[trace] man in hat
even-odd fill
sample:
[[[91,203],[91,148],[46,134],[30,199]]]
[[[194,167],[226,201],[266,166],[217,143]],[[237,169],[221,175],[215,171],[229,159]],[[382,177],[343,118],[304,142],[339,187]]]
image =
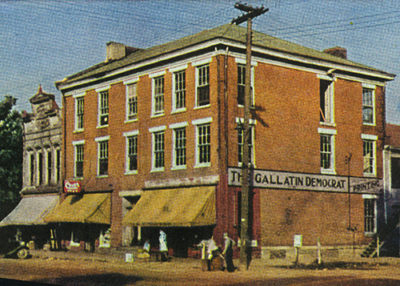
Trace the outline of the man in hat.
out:
[[[223,253],[222,253],[225,259],[226,267],[229,273],[234,271],[233,256],[233,247],[235,244],[235,243],[228,235],[228,233],[224,233],[223,238],[224,236],[224,248]]]

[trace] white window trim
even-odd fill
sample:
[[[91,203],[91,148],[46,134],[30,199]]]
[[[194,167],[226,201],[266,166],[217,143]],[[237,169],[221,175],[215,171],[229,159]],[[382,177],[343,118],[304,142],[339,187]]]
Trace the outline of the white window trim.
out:
[[[186,74],[187,65],[186,65],[171,69],[168,70],[172,73],[172,109],[171,113],[177,113],[186,111],[186,105],[185,103],[185,107],[180,108],[176,108],[176,93],[175,95],[176,90],[175,77],[175,73],[181,72],[185,71]],[[186,86],[186,82],[185,85]],[[186,89],[186,87],[184,88]]]
[[[165,131],[164,134],[164,166],[156,168],[155,165],[155,159],[156,161],[155,152],[155,133],[164,131],[166,130],[166,126],[157,126],[159,127],[155,127],[149,128],[149,132],[153,133],[152,134],[151,159],[151,172],[162,172],[165,170]]]
[[[211,103],[211,89],[210,84],[211,76],[210,65],[209,68],[209,102],[210,100],[209,104],[200,106],[198,104],[198,93],[197,95],[199,76],[199,67],[209,64],[211,62],[211,58],[209,59],[197,61],[196,64],[192,63],[192,67],[193,65],[195,68],[195,104],[194,109],[201,109],[210,107]]]
[[[371,235],[377,233],[377,216],[378,212],[377,205],[377,201],[378,197],[374,195],[367,194],[363,194],[362,197],[364,200],[367,199],[374,200],[374,230],[371,232],[367,231],[363,232],[368,235]],[[365,216],[364,219],[365,221]]]
[[[76,170],[76,164],[77,152],[77,148],[75,148],[79,145],[84,145],[85,141],[86,140],[80,140],[78,141],[73,141],[72,143],[74,147],[74,178],[80,178],[82,177],[77,177]]]
[[[335,156],[336,152],[335,147],[335,135],[337,134],[337,130],[333,129],[323,128],[318,128],[318,133],[321,135],[330,135],[331,137],[331,162],[331,167],[330,169],[326,169],[321,167],[320,170],[321,174],[336,174],[336,163]]]
[[[374,162],[373,167],[373,172],[371,173],[367,173],[363,172],[363,175],[367,177],[376,177],[377,169],[377,152],[376,143],[378,139],[378,137],[377,135],[365,134],[361,134],[361,139],[364,141],[372,141],[373,145],[373,158]],[[363,143],[364,145],[364,142]]]
[[[42,154],[42,167],[43,165],[43,154],[42,150],[38,150],[36,153],[36,171],[37,169],[36,176],[36,186],[40,186],[40,182],[41,180],[40,175],[43,176],[43,169],[44,168],[40,169],[40,163],[39,158],[40,160],[40,154]],[[43,181],[42,182],[43,184]]]
[[[212,62],[212,57],[208,57],[206,58],[197,60],[192,62],[191,64],[193,67],[197,67],[202,65],[209,64]]]
[[[99,178],[104,178],[109,176],[108,174],[106,175],[101,175],[99,174],[100,170],[100,166],[99,162],[100,158],[100,143],[107,141],[109,142],[110,136],[108,135],[109,136],[104,136],[95,138],[95,142],[97,142],[97,170],[96,177]],[[107,150],[108,154],[108,164],[109,162],[109,145]]]
[[[168,128],[173,129],[172,143],[172,165],[171,170],[182,170],[187,168],[187,164],[177,166],[176,163],[176,151],[175,153],[176,145],[175,147],[176,141],[176,136],[175,129],[184,128],[188,126],[188,122],[182,122],[178,123],[170,124]],[[187,143],[185,147],[187,151]],[[186,144],[187,142],[187,136],[186,138]]]
[[[256,167],[256,163],[255,148],[255,128],[257,121],[254,119],[249,119],[249,124],[252,130],[251,132],[252,140],[252,152],[251,161],[250,163],[254,166],[252,167]],[[244,118],[236,117],[235,120],[236,124],[243,124],[244,122]],[[242,162],[238,162],[238,166],[240,167],[244,164]]]
[[[181,65],[172,67],[169,68],[169,72],[172,73],[178,72],[181,71],[186,70],[188,66],[188,64],[183,64],[185,65]]]
[[[165,71],[160,71],[162,72],[157,72],[150,75],[149,76],[151,79],[151,118],[154,118],[158,117],[166,115],[165,114]],[[159,113],[155,113],[155,108],[156,104],[155,99],[155,78],[160,77],[162,76],[164,77],[163,90],[164,88],[163,99],[164,102],[163,111]]]
[[[372,106],[373,112],[373,122],[371,123],[364,122],[364,119],[363,121],[363,125],[370,126],[376,126],[376,86],[371,84],[366,83],[362,83],[362,87],[367,89],[371,89],[372,91],[372,100],[373,108]]]
[[[129,85],[138,83],[139,79],[137,76],[136,78],[124,81],[123,83],[125,86],[125,122],[133,122],[138,120],[137,115],[135,119],[130,119],[128,118],[129,112],[129,99],[128,97]],[[136,95],[136,99],[138,99],[137,93]],[[136,87],[136,94],[137,92],[137,85]]]
[[[241,58],[235,57],[235,61],[237,64],[246,65],[246,60],[245,58]],[[251,61],[251,66],[254,67],[258,65],[258,62],[254,60]]]
[[[251,93],[252,101],[250,103],[251,106],[255,106],[256,105],[255,98],[255,67],[252,63],[251,70],[251,88],[252,86]],[[244,105],[238,104],[238,107],[244,107]],[[239,63],[237,64],[244,65],[238,61],[235,62]]]
[[[109,118],[107,124],[103,125],[100,124],[100,114],[101,102],[101,98],[100,93],[104,91],[108,91],[108,104],[109,106],[110,98],[110,91],[109,93],[110,87],[108,86],[106,87],[104,87],[96,89],[97,95],[98,106],[97,107],[97,128],[104,128],[109,126]],[[108,112],[108,114],[108,118],[110,115]]]
[[[210,158],[210,162],[204,163],[200,163],[199,160],[199,156],[198,139],[199,135],[198,126],[201,125],[206,124],[210,124],[210,154],[211,152],[211,127],[212,117],[205,117],[207,118],[195,119],[197,120],[192,120],[192,124],[196,126],[195,137],[195,168],[210,167],[211,165],[211,156]]]
[[[329,81],[331,82],[330,103],[329,109],[330,109],[331,118],[330,122],[319,121],[321,125],[335,126],[335,85],[336,77],[331,76],[323,74],[317,74],[317,78],[321,80]]]
[[[83,128],[78,128],[78,119],[77,121],[78,112],[77,103],[79,99],[83,99],[84,101],[84,97],[85,93],[81,94],[83,93],[73,96],[74,100],[74,122],[74,132],[81,132],[84,130],[84,126]]]
[[[128,159],[129,149],[129,143],[128,141],[130,136],[138,136],[139,134],[139,130],[135,130],[131,131],[123,133],[123,135],[125,138],[125,175],[137,174],[138,172],[138,170],[129,170],[128,165],[129,157]],[[137,139],[137,145],[138,143],[138,137]]]

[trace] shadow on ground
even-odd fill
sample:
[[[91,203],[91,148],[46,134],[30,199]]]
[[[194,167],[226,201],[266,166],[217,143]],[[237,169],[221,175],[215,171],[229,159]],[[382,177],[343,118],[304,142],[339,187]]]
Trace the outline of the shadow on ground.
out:
[[[112,285],[119,285],[124,286],[122,285],[131,284],[143,280],[143,278],[132,275],[126,275],[115,273],[109,273],[105,274],[100,274],[86,275],[63,277],[58,278],[42,279],[34,282],[45,283],[56,285],[101,285],[107,286]]]

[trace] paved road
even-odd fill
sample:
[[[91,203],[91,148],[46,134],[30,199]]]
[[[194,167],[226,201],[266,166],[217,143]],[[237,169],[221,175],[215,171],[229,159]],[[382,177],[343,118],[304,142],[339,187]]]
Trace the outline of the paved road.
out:
[[[261,261],[255,261],[248,271],[237,271],[233,273],[221,272],[202,272],[199,261],[188,259],[175,259],[171,262],[166,263],[156,262],[142,262],[126,263],[122,261],[113,261],[94,258],[71,259],[67,258],[42,258],[34,257],[27,260],[0,259],[0,285],[31,285],[29,284],[13,284],[5,279],[15,279],[54,285],[150,285],[250,285],[285,285],[333,285],[348,286],[352,285],[361,286],[365,285],[376,286],[385,286],[400,285],[400,260],[393,263],[373,263],[360,265],[351,269],[340,268],[315,270],[311,269],[294,269],[285,267],[267,266]]]

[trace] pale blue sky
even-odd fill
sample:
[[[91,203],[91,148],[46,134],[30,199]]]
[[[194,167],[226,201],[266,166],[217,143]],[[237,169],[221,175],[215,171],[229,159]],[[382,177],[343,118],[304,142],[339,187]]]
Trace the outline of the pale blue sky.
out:
[[[59,104],[61,95],[55,87],[54,82],[104,60],[106,42],[115,41],[141,48],[157,45],[227,23],[242,13],[233,7],[236,1],[211,0],[193,1],[150,0],[146,1],[0,1],[0,96],[9,94],[18,98],[17,109],[31,111],[28,99],[36,93],[39,84],[42,84],[44,90],[55,94]],[[348,59],[392,73],[400,74],[400,1],[322,0],[267,0],[265,1],[244,1],[255,6],[263,6],[271,9],[267,13],[254,19],[254,29],[261,32],[319,50],[335,46],[341,46],[348,49]],[[387,121],[400,124],[400,79],[397,78],[387,86]]]

